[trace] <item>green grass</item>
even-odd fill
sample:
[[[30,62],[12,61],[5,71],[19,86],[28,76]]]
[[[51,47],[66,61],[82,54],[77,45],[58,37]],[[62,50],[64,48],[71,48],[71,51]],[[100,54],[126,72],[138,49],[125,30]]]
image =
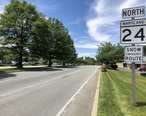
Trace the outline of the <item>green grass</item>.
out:
[[[103,72],[101,73],[100,88],[99,101],[98,112],[98,116],[146,116],[146,77],[141,76],[137,74],[136,75],[136,101],[137,105],[135,106],[132,105],[132,84],[131,73],[129,72],[120,71],[116,70],[108,70],[107,72]]]

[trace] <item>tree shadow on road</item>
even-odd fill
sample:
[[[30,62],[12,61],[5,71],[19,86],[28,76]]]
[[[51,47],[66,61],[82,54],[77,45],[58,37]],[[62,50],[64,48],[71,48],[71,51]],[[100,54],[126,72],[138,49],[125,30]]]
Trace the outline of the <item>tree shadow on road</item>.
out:
[[[78,66],[52,66],[55,68],[78,68]]]
[[[2,73],[4,74],[0,74],[0,80],[7,78],[11,78],[17,76],[14,74]]]
[[[20,70],[23,71],[38,71],[36,72],[41,71],[61,71],[63,69],[51,68],[40,68],[36,67],[38,68],[33,67],[35,68],[24,68]]]
[[[6,69],[1,69],[0,72],[0,80],[7,78],[11,78],[16,76],[17,75],[13,73],[19,72],[23,72],[26,71],[24,72],[33,71],[35,72],[36,70],[36,72],[47,71],[60,71],[63,69],[52,68],[48,68],[38,67],[40,68],[36,67],[37,68],[34,67],[32,68],[24,68],[18,69],[20,68]]]

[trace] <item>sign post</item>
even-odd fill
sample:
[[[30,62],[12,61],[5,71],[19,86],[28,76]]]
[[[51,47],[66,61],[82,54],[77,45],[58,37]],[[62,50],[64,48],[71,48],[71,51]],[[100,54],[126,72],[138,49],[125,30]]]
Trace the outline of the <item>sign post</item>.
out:
[[[135,62],[140,63],[143,61],[143,47],[141,46],[135,46],[133,43],[132,46],[126,47],[125,48],[125,52],[124,50],[125,53],[124,58],[125,62],[127,62],[131,63],[132,73],[132,99],[133,105],[136,105],[136,93],[135,86],[136,88],[135,73]]]
[[[146,39],[146,19],[135,19],[135,17],[140,17],[145,16],[145,7],[143,6],[140,7],[136,7],[124,9],[122,9],[122,18],[131,18],[131,20],[125,20],[121,21],[120,25],[121,27],[120,31],[121,43],[132,44],[132,46],[128,48],[129,47],[125,48],[125,62],[131,62],[132,74],[132,102],[135,107],[136,103],[136,89],[135,72],[135,62],[143,62],[143,48],[139,46],[135,46],[135,44],[141,43],[145,43]]]
[[[132,100],[134,107],[136,104],[136,88],[135,75],[135,62],[132,62],[131,66],[132,64]],[[134,44],[131,46],[136,46]]]

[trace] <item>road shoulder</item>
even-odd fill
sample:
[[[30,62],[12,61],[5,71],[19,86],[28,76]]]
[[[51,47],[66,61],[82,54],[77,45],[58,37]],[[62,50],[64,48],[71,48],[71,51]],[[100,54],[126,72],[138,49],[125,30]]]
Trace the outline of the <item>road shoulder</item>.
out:
[[[100,79],[101,73],[101,69],[99,69],[98,72],[98,78],[96,91],[93,105],[91,116],[97,116],[98,106],[99,93],[100,87]]]
[[[93,102],[94,104],[95,94],[96,90],[99,71],[98,70],[100,69],[98,69],[95,74],[91,77],[87,84],[83,87],[82,91],[78,94],[73,102],[69,105],[67,109],[63,114],[62,116],[90,116],[92,112]]]

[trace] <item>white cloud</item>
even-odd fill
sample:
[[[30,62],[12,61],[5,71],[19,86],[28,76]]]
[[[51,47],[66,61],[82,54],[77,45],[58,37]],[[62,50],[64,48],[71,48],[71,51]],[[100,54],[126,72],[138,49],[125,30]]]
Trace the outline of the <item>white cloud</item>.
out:
[[[82,20],[78,18],[73,22],[68,23],[71,25],[74,24],[79,24],[81,21]]]
[[[92,52],[87,53],[89,52],[85,52],[83,53],[78,53],[78,57],[90,57],[95,58],[96,54],[97,53],[90,53]]]
[[[97,49],[98,48],[97,43],[88,43],[84,44],[80,42],[79,43],[75,43],[75,47],[78,48],[84,48],[93,49]]]
[[[110,41],[114,39],[116,34],[119,34],[119,32],[117,32],[117,28],[120,28],[119,24],[122,19],[122,9],[125,8],[141,6],[145,6],[146,5],[146,1],[144,0],[97,0],[99,1],[95,1],[95,3],[91,6],[90,11],[88,15],[88,19],[87,19],[86,23],[88,30],[88,34],[95,40],[99,42],[106,41]],[[115,38],[118,39],[120,38]],[[113,34],[114,32],[114,36]]]

